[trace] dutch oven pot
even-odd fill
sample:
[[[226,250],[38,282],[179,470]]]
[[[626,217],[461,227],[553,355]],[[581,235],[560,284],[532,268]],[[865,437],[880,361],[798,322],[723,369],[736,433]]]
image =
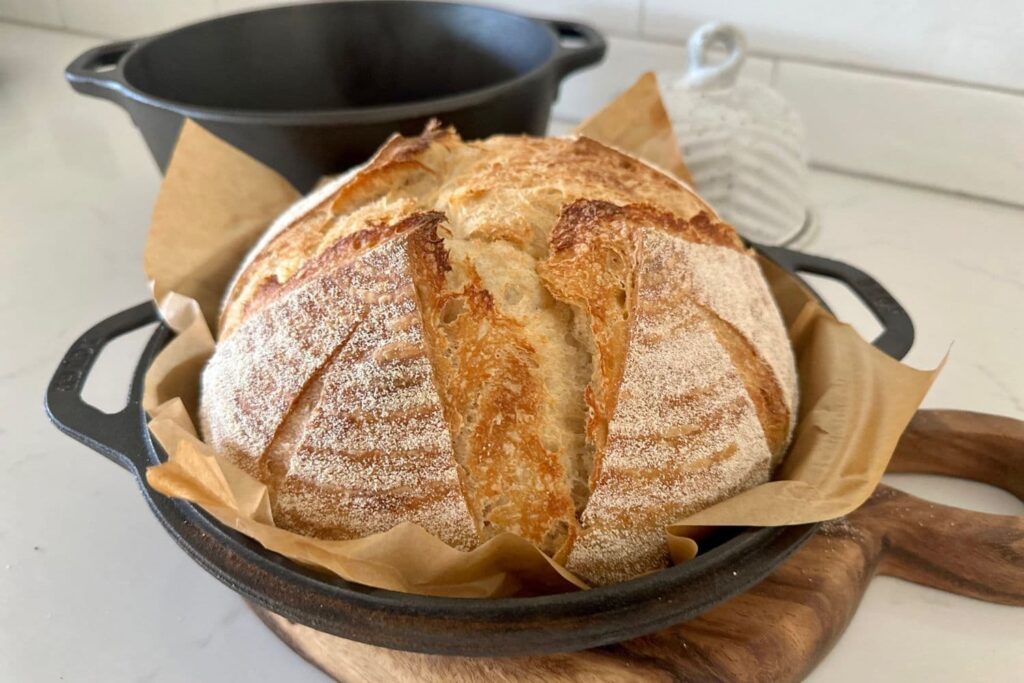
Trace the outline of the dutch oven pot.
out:
[[[114,101],[128,111],[161,169],[165,170],[184,119],[189,117],[224,140],[280,172],[299,190],[305,192],[321,177],[363,163],[391,133],[418,134],[432,116],[454,126],[466,140],[501,133],[544,134],[560,81],[571,72],[599,61],[606,51],[603,38],[589,26],[564,21],[533,19],[490,8],[455,4],[396,0],[341,2],[279,7],[217,18],[151,37],[105,45],[83,53],[66,68],[66,78],[77,92]]]
[[[683,622],[740,593],[766,577],[815,532],[817,524],[777,527],[722,529],[718,537],[702,541],[702,553],[688,562],[617,584],[557,595],[492,599],[429,597],[373,588],[302,567],[221,524],[192,503],[166,497],[148,486],[145,469],[166,460],[166,455],[150,435],[141,401],[144,376],[157,353],[174,335],[149,301],[103,320],[79,338],[63,358],[48,387],[45,408],[58,429],[109,458],[131,472],[151,509],[177,543],[207,571],[249,600],[290,620],[333,635],[385,647],[436,654],[468,656],[521,656],[578,650],[623,641]],[[911,320],[899,303],[872,277],[846,264],[789,250],[754,245],[765,256],[792,273],[811,273],[846,284],[867,306],[884,329],[873,344],[893,357],[903,358],[915,336]],[[105,414],[82,400],[81,391],[97,356],[106,344],[121,335],[159,321],[137,364],[125,408],[116,414]]]

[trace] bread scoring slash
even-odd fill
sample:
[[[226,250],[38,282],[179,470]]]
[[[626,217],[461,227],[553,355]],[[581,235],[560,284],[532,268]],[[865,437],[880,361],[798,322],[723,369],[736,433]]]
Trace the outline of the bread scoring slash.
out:
[[[277,526],[322,538],[359,538],[411,520],[457,548],[470,549],[505,531],[520,535],[595,585],[616,582],[669,565],[665,525],[767,479],[790,440],[797,405],[796,367],[779,313],[755,260],[736,235],[690,188],[645,164],[587,138],[545,139],[500,136],[477,142],[463,142],[454,131],[431,126],[418,138],[393,137],[364,168],[286,214],[246,262],[223,302],[217,350],[204,371],[200,411],[204,436],[213,447],[268,486]]]

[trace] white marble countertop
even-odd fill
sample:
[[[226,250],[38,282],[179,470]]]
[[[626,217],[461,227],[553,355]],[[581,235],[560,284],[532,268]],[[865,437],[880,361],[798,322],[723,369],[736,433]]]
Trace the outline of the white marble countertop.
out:
[[[0,272],[6,273],[0,301],[0,471],[0,681],[319,681],[322,676],[273,637],[234,594],[188,559],[161,529],[126,473],[50,426],[42,412],[42,392],[62,353],[90,324],[147,298],[141,258],[149,212],[161,178],[127,115],[110,104],[75,95],[62,79],[63,66],[96,40],[0,23]],[[925,405],[963,408],[1024,418],[1024,364],[1019,357],[1024,321],[1024,210],[816,171],[810,191],[822,217],[822,232],[806,250],[850,261],[873,274],[897,296],[914,318],[919,338],[907,360],[917,366],[934,366],[952,344],[949,361]],[[1024,610],[981,603],[887,578],[875,578],[846,634],[809,679],[813,681],[1019,681],[1024,670]],[[892,478],[896,484],[922,497],[990,512],[1022,514],[1022,504],[1003,492],[977,484],[908,475]],[[86,394],[102,407],[117,409],[144,334],[113,344],[99,362]],[[870,317],[849,300],[833,299],[838,313],[867,330]]]

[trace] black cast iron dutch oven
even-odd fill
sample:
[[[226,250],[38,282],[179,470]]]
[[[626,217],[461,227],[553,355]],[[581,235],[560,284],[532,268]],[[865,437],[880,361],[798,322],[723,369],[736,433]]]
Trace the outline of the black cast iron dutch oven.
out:
[[[147,486],[145,469],[166,459],[166,453],[151,439],[141,401],[144,374],[155,356],[174,335],[161,321],[137,363],[126,407],[116,414],[106,414],[83,402],[80,393],[99,351],[114,338],[160,320],[152,303],[147,302],[107,318],[80,337],[65,355],[49,385],[45,401],[48,414],[59,429],[124,467],[134,476],[151,509],[182,548],[206,570],[246,598],[290,620],[337,636],[391,648],[437,654],[472,656],[536,655],[583,649],[626,640],[685,621],[734,596],[763,579],[814,533],[816,524],[781,527],[729,529],[692,561],[618,584],[558,595],[499,599],[442,598],[412,595],[368,587],[308,570],[219,523],[191,503],[165,497]],[[762,254],[792,273],[807,272],[844,282],[868,307],[884,328],[873,344],[893,357],[902,358],[913,344],[914,330],[908,314],[876,280],[849,265],[780,248],[757,247]]]
[[[365,162],[391,133],[419,134],[431,116],[453,126],[468,140],[500,133],[544,134],[560,81],[571,72],[601,60],[606,41],[590,26],[565,21],[533,19],[494,9],[457,4],[390,0],[378,2],[357,1],[285,6],[217,18],[152,37],[109,44],[86,51],[66,67],[66,78],[77,92],[111,100],[128,111],[162,171],[166,168],[185,116],[192,119],[222,139],[278,171],[304,193],[319,179]]]

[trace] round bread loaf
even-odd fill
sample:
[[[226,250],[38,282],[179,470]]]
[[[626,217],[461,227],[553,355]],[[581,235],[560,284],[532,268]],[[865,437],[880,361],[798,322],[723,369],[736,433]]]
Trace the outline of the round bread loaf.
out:
[[[452,131],[431,127],[419,138],[394,137],[362,169],[298,203],[274,226],[245,263],[223,302],[218,345],[202,376],[202,432],[212,446],[269,487],[276,525],[323,539],[356,539],[412,520],[456,548],[471,549],[504,530],[520,535],[587,580],[601,585],[669,565],[663,526],[767,479],[788,442],[798,401],[794,360],[781,317],[755,259],[730,228],[687,186],[634,159],[586,138],[544,139],[505,136],[465,143]]]

